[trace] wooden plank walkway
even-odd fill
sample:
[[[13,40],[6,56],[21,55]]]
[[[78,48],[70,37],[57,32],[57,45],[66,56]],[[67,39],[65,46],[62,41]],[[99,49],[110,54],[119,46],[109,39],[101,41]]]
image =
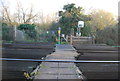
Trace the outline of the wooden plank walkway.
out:
[[[84,78],[83,77],[81,71],[80,72],[74,63],[70,63],[54,62],[42,62],[40,65],[40,70],[39,68],[38,73],[35,77],[35,81],[37,79],[78,79],[80,81]],[[66,44],[64,45],[56,45],[56,47],[55,52],[50,55],[49,54],[46,58],[46,60],[75,60],[75,56],[79,55],[78,54],[71,45]]]

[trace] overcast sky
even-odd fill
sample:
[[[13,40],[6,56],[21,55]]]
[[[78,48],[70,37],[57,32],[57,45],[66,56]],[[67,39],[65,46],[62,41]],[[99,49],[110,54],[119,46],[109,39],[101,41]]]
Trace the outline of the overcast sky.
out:
[[[49,14],[57,12],[60,10],[62,10],[63,6],[64,5],[70,3],[74,3],[77,5],[75,6],[80,6],[84,8],[87,14],[90,10],[91,9],[103,9],[112,13],[117,16],[118,14],[118,4],[119,0],[1,0],[7,2],[9,4],[11,11],[11,13],[15,11],[16,3],[16,1],[20,1],[23,7],[26,8],[30,7],[31,3],[33,6],[35,11],[43,12],[45,14]]]

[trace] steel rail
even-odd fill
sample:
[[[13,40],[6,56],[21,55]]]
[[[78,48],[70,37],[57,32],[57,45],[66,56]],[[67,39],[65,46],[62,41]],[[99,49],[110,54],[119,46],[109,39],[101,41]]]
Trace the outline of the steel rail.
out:
[[[7,58],[0,58],[0,61],[19,61],[32,62],[62,62],[75,63],[120,63],[120,61],[96,61],[82,60],[44,60],[30,59],[21,59]]]

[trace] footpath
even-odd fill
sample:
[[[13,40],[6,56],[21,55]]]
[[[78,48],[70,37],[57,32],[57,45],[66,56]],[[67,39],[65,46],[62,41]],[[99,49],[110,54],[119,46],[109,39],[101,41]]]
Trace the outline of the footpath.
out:
[[[58,81],[58,80],[62,79],[66,79],[73,80],[73,79],[78,81],[82,81],[84,78],[81,71],[79,70],[75,63],[61,62],[42,62],[40,65],[40,67],[38,71],[36,76],[35,77],[34,81],[40,79],[54,79]],[[79,55],[78,54],[72,46],[68,44],[62,45],[58,45],[57,43],[55,50],[55,52],[50,55],[47,56],[45,60],[75,60],[75,56]]]

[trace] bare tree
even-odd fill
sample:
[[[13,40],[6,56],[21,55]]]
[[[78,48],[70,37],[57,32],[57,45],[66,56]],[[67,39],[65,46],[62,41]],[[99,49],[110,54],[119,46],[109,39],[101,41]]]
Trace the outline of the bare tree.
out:
[[[16,19],[19,24],[21,23],[21,13],[20,15],[21,10],[22,9],[20,9],[22,5],[21,6],[20,2],[17,1],[17,8],[16,9],[17,13],[14,15],[16,15]]]
[[[27,17],[25,22],[23,23],[28,23],[33,19],[36,17],[37,17],[37,13],[35,14],[33,14],[33,7],[31,6],[30,10]]]
[[[21,3],[16,0],[17,2],[16,12],[15,13],[11,15],[9,11],[8,5],[5,5],[3,1],[1,0],[1,4],[3,9],[2,12],[3,20],[6,21],[6,22],[12,24],[10,25],[19,24],[24,23],[22,24],[27,23],[34,23],[34,19],[37,17],[37,13],[35,13],[32,4],[31,7],[26,9],[23,7],[22,7]]]
[[[5,21],[11,25],[12,25],[12,20],[10,16],[10,13],[8,9],[8,6],[4,5],[3,1],[1,0],[1,5],[3,9],[2,10],[2,14],[4,22]]]
[[[30,23],[30,21],[32,21],[36,16],[37,18],[37,12],[35,15],[34,12],[32,4],[31,7],[27,9],[23,8],[20,2],[17,1],[17,11],[16,9],[17,13],[17,18],[18,22],[23,23]]]
[[[91,13],[92,21],[91,22],[91,26],[92,26],[94,30],[101,30],[107,27],[111,27],[111,26],[116,24],[118,22],[114,19],[114,15],[111,13],[107,11],[100,9],[98,10],[93,10]]]

